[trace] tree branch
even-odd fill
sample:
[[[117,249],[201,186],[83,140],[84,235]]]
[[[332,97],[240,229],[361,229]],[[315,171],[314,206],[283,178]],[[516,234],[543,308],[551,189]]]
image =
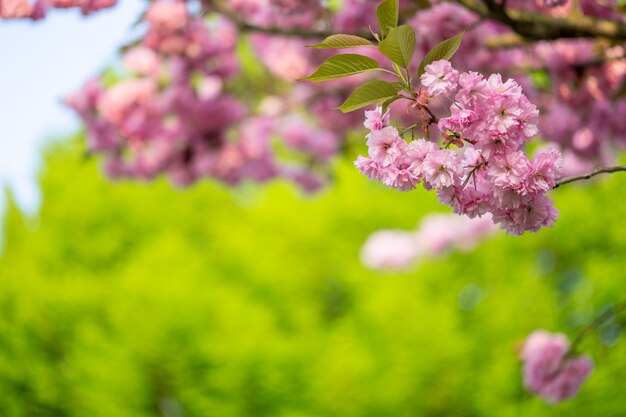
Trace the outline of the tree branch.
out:
[[[581,175],[568,177],[564,178],[557,182],[553,189],[560,187],[562,185],[577,181],[583,180],[587,180],[597,175],[602,174],[609,174],[622,171],[626,171],[626,165],[621,165],[623,166],[603,167],[599,168],[589,173]]]
[[[226,4],[221,0],[211,0],[207,2],[208,4],[206,11],[213,10],[223,15],[238,27],[242,31],[249,31],[258,32],[276,35],[295,37],[310,39],[313,38],[324,38],[330,36],[332,33],[321,31],[305,31],[298,29],[287,29],[273,26],[269,27],[264,27],[253,25],[245,21],[238,13],[226,6]]]
[[[607,309],[602,313],[595,318],[590,324],[583,328],[581,332],[577,336],[572,343],[570,349],[570,354],[575,354],[578,347],[586,336],[591,333],[598,328],[608,320],[613,318],[620,313],[626,309],[626,299],[612,306]]]
[[[626,24],[619,21],[603,19],[597,19],[586,16],[577,16],[565,18],[557,18],[544,14],[528,12],[512,9],[505,9],[494,0],[484,0],[478,4],[475,0],[454,0],[459,4],[480,15],[500,22],[508,26],[515,32],[523,37],[535,40],[552,40],[560,38],[573,38],[602,37],[619,40],[626,40]]]
[[[213,10],[223,15],[236,25],[239,30],[245,32],[254,32],[263,33],[280,36],[295,37],[305,39],[322,39],[335,34],[329,31],[311,31],[294,28],[284,28],[273,26],[264,27],[251,24],[243,19],[238,13],[226,6],[225,2],[221,0],[209,0],[208,3],[210,7],[208,10]],[[375,40],[370,32],[355,34],[370,40]]]

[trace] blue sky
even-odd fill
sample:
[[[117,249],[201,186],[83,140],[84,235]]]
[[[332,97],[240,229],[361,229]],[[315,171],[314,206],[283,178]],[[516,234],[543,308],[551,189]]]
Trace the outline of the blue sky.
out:
[[[116,58],[117,48],[131,37],[131,27],[145,6],[141,0],[120,0],[117,7],[85,18],[75,11],[52,10],[46,19],[38,22],[22,21],[0,21],[0,183],[11,188],[21,208],[32,213],[37,209],[41,197],[36,182],[36,175],[40,165],[40,156],[43,145],[49,139],[65,136],[77,130],[80,125],[79,120],[60,102],[66,94],[79,88],[85,80],[97,73]]]

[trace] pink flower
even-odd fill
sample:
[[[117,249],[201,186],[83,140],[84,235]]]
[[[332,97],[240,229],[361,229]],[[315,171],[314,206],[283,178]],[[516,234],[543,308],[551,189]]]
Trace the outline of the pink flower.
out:
[[[493,112],[494,117],[491,122],[491,128],[501,133],[505,133],[517,124],[522,113],[517,101],[514,97],[506,98],[507,99],[498,100],[498,104],[494,105]]]
[[[374,110],[369,111],[365,111],[365,115],[366,119],[364,125],[368,130],[373,131],[378,131],[385,127],[389,125],[390,116],[389,115],[389,110],[383,115],[381,106],[377,106]]]
[[[423,251],[429,255],[441,255],[450,250],[453,246],[457,236],[458,226],[464,219],[446,214],[431,214],[424,217],[421,221],[418,234],[419,241]]]
[[[417,176],[409,169],[410,165],[406,160],[398,159],[395,163],[383,169],[379,174],[383,183],[390,188],[392,188],[404,192],[413,190],[420,180],[421,179]]]
[[[360,256],[362,264],[372,269],[376,269],[401,270],[406,269],[412,265],[420,253],[418,243],[414,233],[401,231],[389,230],[385,230],[376,232],[369,236],[362,248]]]
[[[451,250],[456,249],[468,250],[472,248],[483,238],[492,233],[496,230],[490,216],[486,216],[480,219],[468,219],[470,218],[446,214],[431,214],[424,217],[417,232],[417,236],[423,253],[429,255],[441,255]]]
[[[471,72],[465,72],[460,74],[459,81],[460,88],[455,98],[459,102],[464,105],[473,105],[476,100],[486,98],[488,93],[487,89],[488,86],[482,75],[478,73],[469,71]]]
[[[361,262],[370,269],[404,270],[414,265],[417,259],[428,256],[440,256],[454,249],[469,250],[478,244],[480,240],[495,232],[495,228],[490,216],[488,215],[480,219],[472,219],[446,214],[430,214],[423,218],[417,230],[413,232],[394,230],[385,230],[376,232],[369,236],[361,250]]]
[[[453,92],[457,87],[459,76],[458,70],[453,69],[449,61],[445,60],[439,60],[430,64],[425,67],[425,73],[420,78],[422,84],[428,92],[430,96],[447,95]]]
[[[553,223],[557,220],[558,214],[558,210],[553,207],[553,203],[551,199],[542,194],[534,196],[532,200],[522,203],[513,213],[513,218],[517,226],[522,227],[524,231],[536,232],[543,227],[552,227]]]
[[[518,189],[521,185],[532,172],[532,167],[524,153],[520,151],[503,155],[498,155],[490,161],[489,166],[488,174],[493,181],[494,185],[502,189]]]
[[[523,196],[514,190],[510,189],[502,190],[504,189],[494,189],[492,205],[496,208],[503,209],[514,209],[519,207],[523,202],[528,201],[531,197],[527,196]]]
[[[524,383],[527,388],[535,392],[539,392],[559,371],[563,360],[569,349],[569,342],[567,338],[564,334],[552,334],[540,330],[532,333],[526,340],[520,354],[521,359],[525,362],[524,373]]]
[[[462,170],[460,159],[454,151],[450,150],[437,150],[428,154],[424,160],[422,169],[424,178],[431,186],[438,189],[452,186],[459,183]]]
[[[478,115],[475,111],[463,108],[459,109],[456,105],[451,105],[451,116],[449,117],[440,119],[438,126],[441,132],[445,132],[449,130],[453,132],[461,132],[464,128],[468,127],[479,119]]]
[[[559,152],[553,149],[548,151],[538,152],[536,156],[530,161],[532,166],[532,172],[528,177],[523,187],[525,192],[530,194],[541,193],[545,193],[554,187],[559,176],[561,161],[561,156]]]
[[[564,367],[551,382],[542,388],[540,395],[550,403],[556,403],[565,400],[574,396],[578,393],[581,385],[585,381],[592,371],[594,366],[592,361],[589,357],[584,356],[572,359]]]
[[[494,222],[500,224],[503,229],[506,229],[507,233],[513,235],[522,235],[527,231],[536,232],[543,227],[552,227],[558,216],[558,210],[554,208],[551,199],[542,194],[531,197],[522,197],[516,208],[496,208],[493,213],[494,218]]]
[[[101,112],[104,118],[109,121],[116,124],[120,124],[132,113],[136,114],[141,113],[151,112],[155,106],[154,102],[157,92],[157,86],[154,81],[147,79],[137,79],[135,80],[125,80],[107,90],[98,104]]]
[[[359,155],[354,163],[357,168],[362,174],[366,176],[371,180],[375,180],[379,179],[379,175],[381,167],[378,163],[370,158],[362,157],[364,156]]]
[[[562,159],[561,176],[567,176],[580,175],[588,172],[594,169],[594,163],[586,159],[582,158],[571,150],[566,150],[562,155]]]
[[[541,125],[541,131],[542,135],[552,142],[555,142],[564,145],[571,145],[572,139],[575,133],[580,125],[581,121],[577,113],[568,107],[561,104],[554,104],[549,110],[548,112],[543,115]]]
[[[422,166],[424,161],[428,154],[437,150],[438,148],[435,143],[421,139],[413,141],[408,144],[406,155],[406,159],[410,164],[409,169],[416,177],[421,178],[422,176]]]
[[[437,190],[437,195],[441,204],[445,204],[453,208],[455,214],[464,215],[470,218],[474,218],[484,216],[492,208],[491,204],[493,200],[493,192],[489,185],[485,180],[478,176],[476,180],[476,184],[474,184],[474,178],[470,179],[465,187],[458,185]]]
[[[476,112],[468,109],[460,109],[456,106],[452,106],[452,117],[461,127],[466,127],[477,121],[479,118]]]
[[[501,74],[491,74],[487,80],[489,86],[496,94],[505,95],[509,97],[515,98],[519,98],[523,96],[522,89],[520,85],[513,79],[509,79],[504,82],[503,83]]]
[[[267,67],[271,73],[287,81],[292,82],[310,72],[311,61],[310,53],[305,47],[305,43],[302,39],[298,39],[283,37],[270,36],[263,34],[256,34],[251,38],[253,43],[255,51],[262,61]]]
[[[188,22],[189,17],[187,8],[184,2],[177,2],[171,1],[159,0],[152,3],[151,4],[146,13],[145,18],[148,22],[153,30],[164,33],[169,33],[184,29]]]
[[[152,49],[142,46],[137,46],[125,52],[123,59],[123,64],[126,69],[141,75],[151,75],[153,76],[157,75],[160,69],[160,60],[158,55]]]
[[[518,122],[517,122],[523,136],[527,139],[529,139],[536,135],[539,131],[538,125],[539,115],[539,111],[535,105],[531,103],[526,99],[522,99],[517,101],[521,111],[521,112],[518,118]]]
[[[486,213],[481,217],[467,219],[460,217],[463,221],[460,226],[456,245],[461,249],[467,251],[472,250],[481,240],[497,231],[497,228],[494,223],[490,213]]]
[[[367,145],[369,149],[369,156],[383,167],[387,167],[396,161],[406,150],[407,144],[398,134],[398,132],[395,127],[390,126],[376,131],[372,131],[367,142]]]
[[[52,7],[59,8],[69,8],[74,7],[81,6],[84,4],[84,0],[48,0],[48,4]]]
[[[282,136],[286,144],[293,149],[306,154],[319,161],[325,161],[331,158],[336,152],[340,144],[339,139],[334,133],[329,131],[315,128],[307,121],[301,117],[292,116],[286,120],[281,129]]]
[[[473,147],[465,147],[462,154],[463,158],[463,166],[466,170],[470,170],[476,167],[480,166],[484,170],[484,166],[486,162],[486,159],[482,151]]]
[[[82,15],[88,15],[99,10],[112,7],[117,4],[117,0],[85,0],[81,8]]]
[[[591,359],[585,356],[571,357],[569,342],[566,336],[562,334],[553,334],[540,330],[532,333],[527,339],[522,349],[520,356],[524,364],[523,371],[524,384],[528,390],[540,396],[549,402],[554,403],[573,397],[578,391],[580,386],[586,379],[594,367]]]
[[[285,167],[280,174],[292,180],[299,185],[300,189],[307,193],[313,193],[318,191],[326,185],[326,179],[309,170],[301,167]]]
[[[45,13],[45,7],[42,1],[38,0],[33,1],[27,0],[2,0],[0,3],[0,18],[7,19],[15,19],[28,18],[35,19],[43,17]]]

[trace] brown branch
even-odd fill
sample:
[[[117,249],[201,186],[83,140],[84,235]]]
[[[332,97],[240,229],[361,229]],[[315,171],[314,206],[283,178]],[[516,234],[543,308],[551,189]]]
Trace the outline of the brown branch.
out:
[[[487,11],[482,4],[483,3],[479,4],[476,3],[472,0],[456,0],[456,2],[460,4],[469,10],[477,14],[482,17],[489,17],[488,9]]]
[[[531,40],[523,37],[515,33],[512,32],[505,34],[491,37],[485,40],[484,44],[486,48],[491,49],[501,49],[514,48],[524,46],[529,44],[536,40]]]
[[[223,15],[238,27],[242,31],[247,31],[258,32],[276,35],[295,37],[311,39],[312,38],[324,38],[332,35],[332,33],[321,31],[305,31],[298,29],[287,29],[273,26],[267,27],[256,26],[247,22],[235,11],[226,6],[225,2],[221,0],[209,0],[206,11],[215,11]]]
[[[562,185],[577,181],[583,180],[587,180],[597,175],[607,173],[605,174],[609,174],[622,171],[626,171],[626,165],[621,166],[605,167],[601,167],[589,173],[581,175],[568,177],[564,178],[557,182],[553,189],[560,187]]]
[[[422,106],[429,115],[431,119],[431,124],[436,124],[440,121],[439,120],[437,117],[431,110],[428,106]]]
[[[213,10],[223,15],[236,25],[239,30],[245,32],[254,32],[263,33],[280,36],[295,37],[305,39],[322,39],[335,34],[329,31],[311,31],[294,28],[283,28],[275,26],[264,27],[251,24],[243,19],[238,13],[226,6],[225,2],[221,0],[209,0],[207,11]],[[374,40],[373,34],[369,33],[361,33],[355,34],[370,40]]]
[[[602,37],[619,40],[626,40],[626,24],[619,21],[593,18],[586,16],[579,16],[564,18],[557,18],[544,14],[528,12],[512,9],[506,9],[494,0],[483,0],[483,2],[477,2],[473,0],[454,0],[459,4],[480,15],[500,22],[508,26],[516,33],[526,38],[534,40],[552,40],[560,38],[575,38]]]

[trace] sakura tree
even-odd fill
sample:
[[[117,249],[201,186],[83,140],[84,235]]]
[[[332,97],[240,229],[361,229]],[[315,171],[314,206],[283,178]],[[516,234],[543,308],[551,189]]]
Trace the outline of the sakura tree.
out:
[[[615,165],[626,142],[626,22],[624,4],[614,0],[458,0],[454,1],[418,0],[350,0],[324,2],[316,0],[157,0],[149,2],[140,20],[144,34],[132,44],[121,46],[121,68],[98,75],[65,100],[85,122],[88,152],[102,157],[108,176],[148,180],[164,174],[181,187],[208,178],[233,186],[246,181],[262,182],[281,177],[292,180],[309,193],[331,183],[333,158],[350,155],[356,138],[366,137],[367,153],[355,159],[356,168],[367,177],[397,191],[435,190],[438,200],[465,219],[426,221],[421,232],[378,235],[364,249],[372,267],[406,265],[424,253],[439,253],[451,247],[470,248],[479,236],[491,234],[495,222],[513,236],[536,231],[557,221],[558,212],[548,194],[555,188],[602,174],[626,170],[626,166]],[[592,370],[592,361],[576,351],[581,339],[608,317],[600,317],[570,345],[565,336],[539,331],[529,337],[521,351],[526,388],[553,403],[573,396]],[[53,9],[78,8],[85,16],[116,5],[116,0],[0,0],[0,19],[44,19]],[[470,231],[453,235],[437,248],[429,249],[415,241],[416,236],[438,236],[447,228]]]

